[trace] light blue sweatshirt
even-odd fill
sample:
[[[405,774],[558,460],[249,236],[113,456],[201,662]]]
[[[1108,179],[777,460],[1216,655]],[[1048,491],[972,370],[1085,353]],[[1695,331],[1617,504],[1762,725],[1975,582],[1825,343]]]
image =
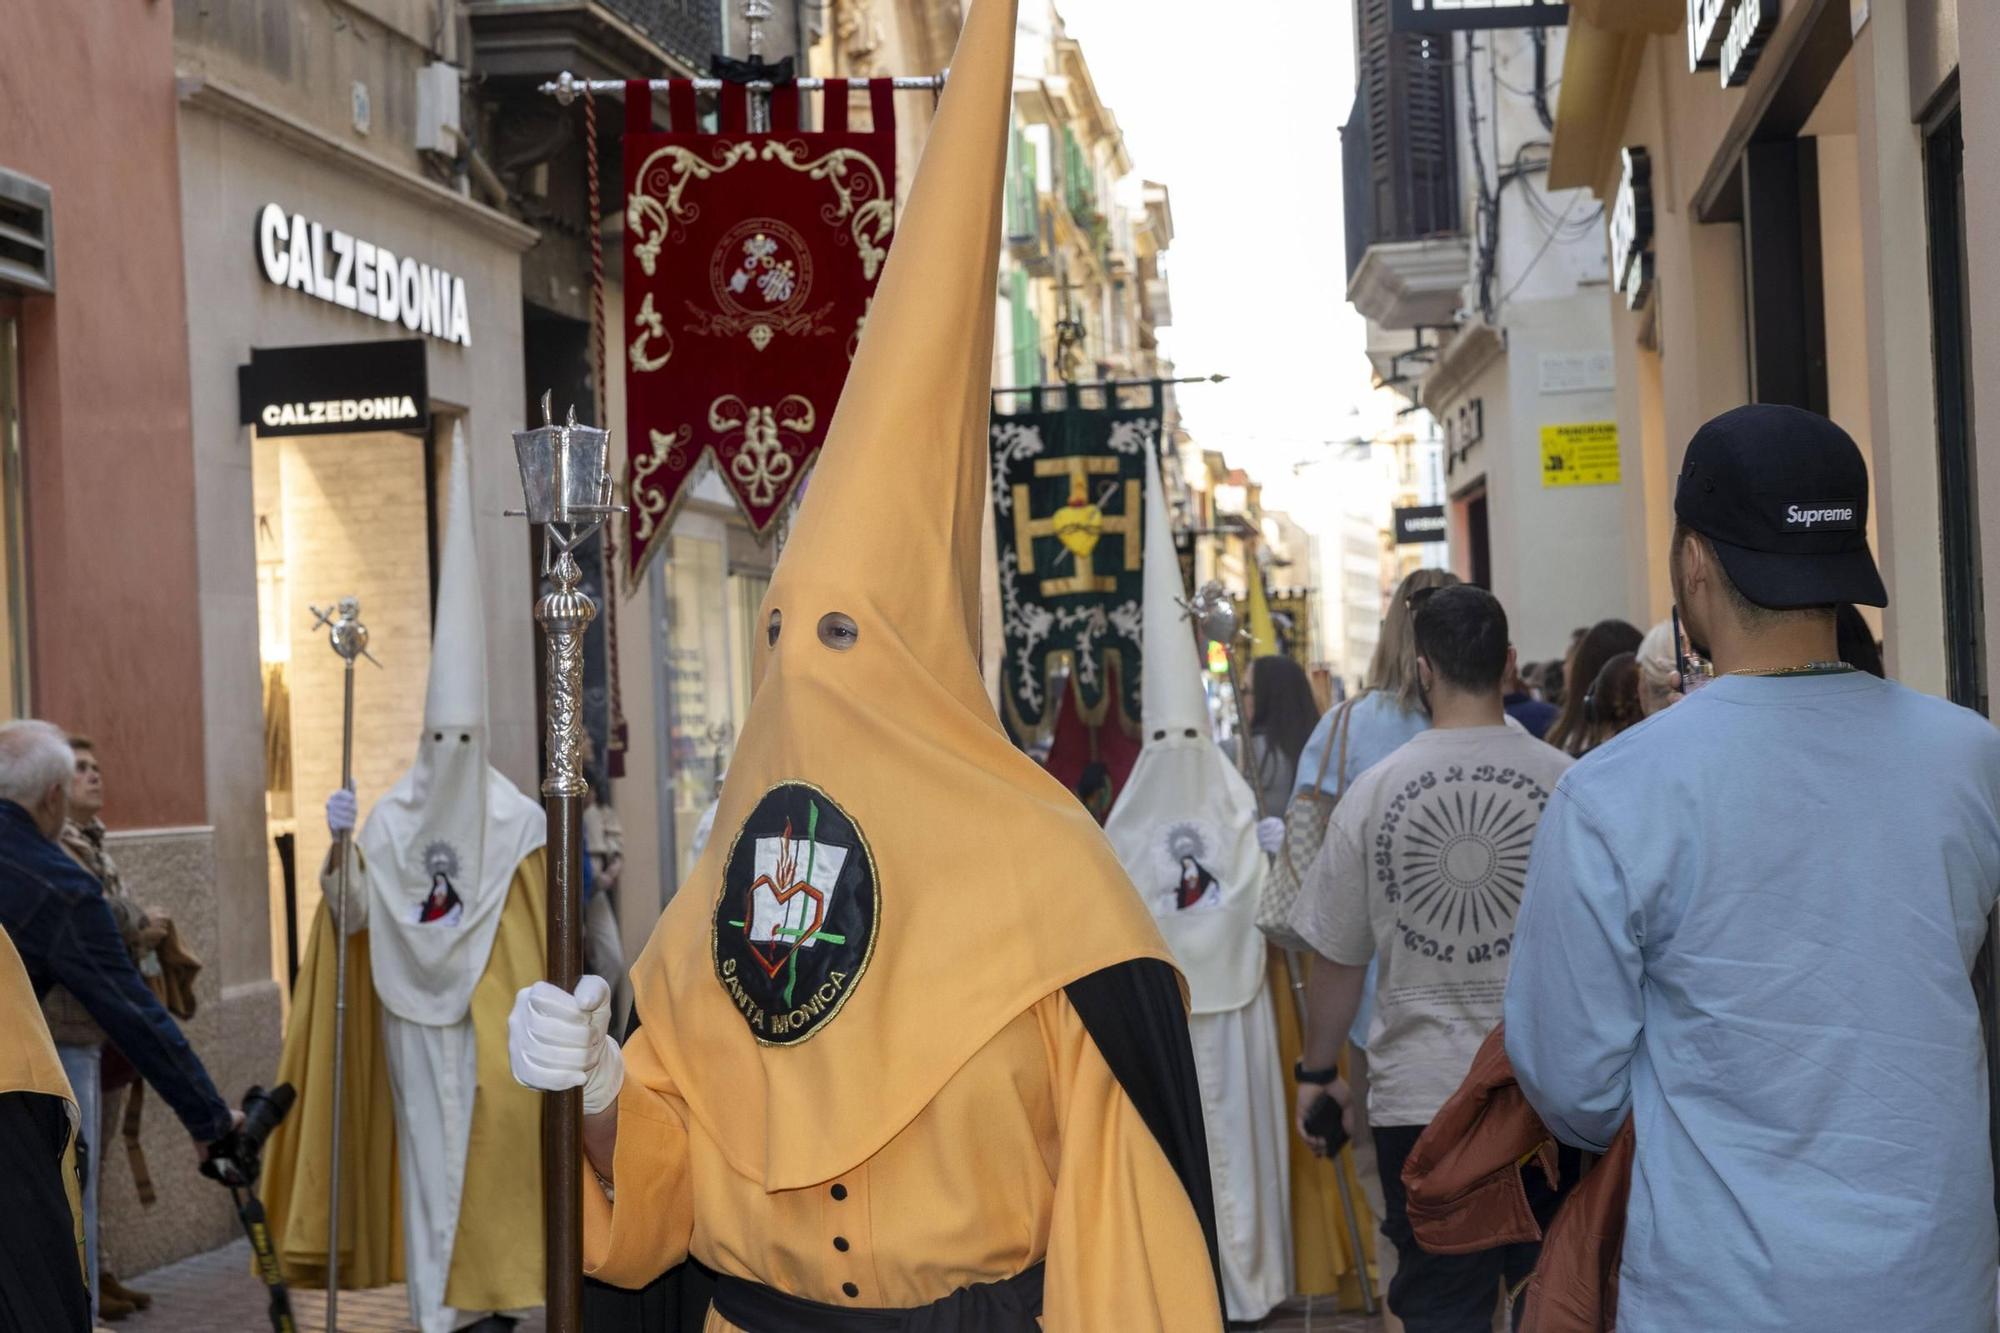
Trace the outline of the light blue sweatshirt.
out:
[[[1335,743],[1332,729],[1341,709],[1337,706],[1324,714],[1301,752],[1294,794],[1312,788],[1324,763],[1326,770],[1321,788],[1329,796],[1345,791],[1361,774],[1431,727],[1430,717],[1424,709],[1403,710],[1395,695],[1373,690],[1355,699],[1348,727],[1344,782],[1336,775],[1337,750],[1329,757],[1327,747]],[[1350,1030],[1350,1043],[1365,1052],[1372,1022],[1380,959],[1371,958],[1365,978],[1361,1002]]]
[[[2000,885],[2000,735],[1983,717],[1869,676],[1858,674],[1721,679],[1585,757],[1559,783],[1535,842],[1505,1004],[1508,1055],[1530,1101],[1564,1141],[1601,1150],[1631,1113],[1637,1145],[1619,1293],[1619,1332],[1973,1333],[1994,1327],[1996,1234],[1983,1036],[1969,975]]]

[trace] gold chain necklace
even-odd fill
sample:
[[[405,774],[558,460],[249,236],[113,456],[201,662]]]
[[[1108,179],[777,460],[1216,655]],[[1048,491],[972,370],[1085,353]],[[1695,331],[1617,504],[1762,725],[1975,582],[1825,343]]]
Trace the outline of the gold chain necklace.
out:
[[[1789,667],[1738,669],[1723,674],[1729,676],[1763,676],[1772,677],[1811,674],[1838,674],[1851,673],[1857,669],[1851,665],[1840,661],[1817,661]]]

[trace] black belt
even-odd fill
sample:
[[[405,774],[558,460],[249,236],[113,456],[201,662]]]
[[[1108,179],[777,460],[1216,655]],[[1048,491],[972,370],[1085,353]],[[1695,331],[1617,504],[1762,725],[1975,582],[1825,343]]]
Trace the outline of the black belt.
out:
[[[1009,1279],[962,1288],[931,1304],[907,1309],[842,1307],[809,1301],[745,1279],[718,1274],[713,1302],[714,1312],[748,1333],[1034,1333],[1043,1303],[1044,1264],[1038,1263]]]

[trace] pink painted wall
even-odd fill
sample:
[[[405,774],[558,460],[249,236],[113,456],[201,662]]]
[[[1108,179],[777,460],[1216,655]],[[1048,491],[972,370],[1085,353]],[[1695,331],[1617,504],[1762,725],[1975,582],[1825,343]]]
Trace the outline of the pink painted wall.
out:
[[[8,5],[7,38],[0,42],[0,164],[52,186],[57,294],[21,302],[31,683],[34,713],[96,738],[108,774],[107,822],[125,828],[200,824],[206,819],[188,354],[177,148],[172,5],[165,0],[73,4],[32,2]]]

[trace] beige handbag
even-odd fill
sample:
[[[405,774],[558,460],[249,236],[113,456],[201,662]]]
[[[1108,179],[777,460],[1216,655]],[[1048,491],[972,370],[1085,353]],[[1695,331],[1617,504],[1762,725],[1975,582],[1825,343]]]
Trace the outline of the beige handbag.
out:
[[[1258,905],[1256,925],[1272,943],[1290,950],[1306,950],[1311,947],[1295,933],[1291,917],[1307,874],[1325,839],[1330,818],[1343,790],[1351,710],[1362,694],[1340,705],[1313,784],[1294,793],[1284,814],[1285,834]],[[1336,790],[1330,797],[1323,790],[1329,759],[1335,762]]]

